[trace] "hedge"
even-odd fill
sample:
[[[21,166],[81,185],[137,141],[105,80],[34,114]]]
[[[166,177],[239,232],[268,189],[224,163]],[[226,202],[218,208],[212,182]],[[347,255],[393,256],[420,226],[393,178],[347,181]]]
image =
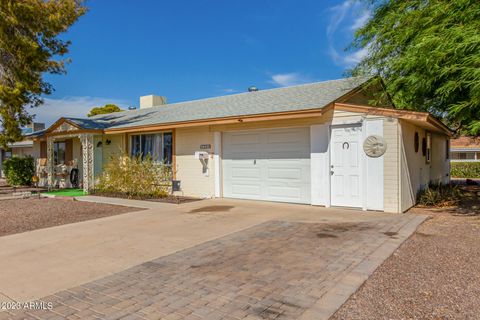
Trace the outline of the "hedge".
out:
[[[480,162],[451,162],[451,177],[456,178],[480,178]]]
[[[31,185],[32,182],[32,178],[35,174],[35,169],[34,160],[31,156],[25,157],[17,157],[15,156],[9,159],[8,159],[3,162],[3,168],[6,178],[8,184],[12,186]]]

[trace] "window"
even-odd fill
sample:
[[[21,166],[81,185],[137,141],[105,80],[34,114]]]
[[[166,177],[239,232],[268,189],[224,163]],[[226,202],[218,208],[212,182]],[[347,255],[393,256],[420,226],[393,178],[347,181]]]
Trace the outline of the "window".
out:
[[[426,163],[430,163],[431,161],[431,133],[426,132]]]
[[[426,138],[424,138],[426,137],[422,138],[422,154],[425,158],[427,151],[427,147]]]
[[[447,160],[450,159],[450,140],[448,139],[446,139],[445,147],[446,149],[446,158]]]
[[[66,143],[64,142],[54,142],[53,148],[54,158],[54,165],[64,164],[65,162],[65,157]]]
[[[172,163],[173,145],[173,140],[171,132],[167,132],[163,133],[153,134],[131,135],[131,148],[130,152],[131,156],[141,157],[143,159],[149,155],[154,161],[158,162],[162,162],[169,165]]]
[[[419,149],[419,136],[418,132],[415,132],[414,139],[414,147],[415,153],[417,153]]]
[[[471,152],[460,152],[462,153],[458,153],[458,159],[461,160],[475,160],[475,153]]]

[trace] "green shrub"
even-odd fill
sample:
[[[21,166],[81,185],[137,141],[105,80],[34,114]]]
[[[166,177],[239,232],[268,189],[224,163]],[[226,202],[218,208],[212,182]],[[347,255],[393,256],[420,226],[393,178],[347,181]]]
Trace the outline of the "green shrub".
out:
[[[168,195],[172,175],[170,166],[157,163],[148,157],[143,160],[138,157],[131,158],[127,156],[121,156],[119,157],[112,157],[104,169],[95,188],[95,192],[122,194],[128,197],[164,197]]]
[[[35,174],[35,169],[34,160],[32,156],[24,157],[17,157],[15,156],[9,159],[8,159],[3,162],[3,168],[6,178],[8,185],[14,186],[31,185],[32,181],[32,178]]]
[[[451,177],[460,178],[480,178],[480,162],[451,162]]]
[[[417,197],[418,204],[425,206],[443,207],[455,205],[460,199],[461,195],[461,191],[458,186],[450,184],[438,184],[434,185],[431,185],[425,189],[420,191]]]

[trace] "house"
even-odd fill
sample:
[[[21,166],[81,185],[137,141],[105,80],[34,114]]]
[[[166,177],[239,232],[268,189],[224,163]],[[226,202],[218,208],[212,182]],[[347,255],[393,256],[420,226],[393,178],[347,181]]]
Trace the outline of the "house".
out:
[[[480,137],[475,137],[477,138],[463,136],[463,137],[456,138],[451,140],[451,162],[480,162]]]
[[[61,118],[45,130],[31,134],[38,163],[39,176],[44,184],[70,187],[65,178],[71,168],[78,168],[84,190],[91,190],[104,165],[113,156],[127,153],[131,155],[149,154],[171,165],[181,188],[180,194],[201,197],[220,197],[287,202],[326,206],[339,206],[391,212],[403,212],[415,204],[417,192],[431,182],[449,183],[449,155],[448,145],[451,132],[443,123],[427,113],[395,109],[388,100],[380,107],[369,104],[374,95],[384,90],[378,78],[355,77],[267,90],[253,90],[243,93],[198,100],[167,104],[165,97],[153,96],[140,97],[140,109],[97,116],[85,119]],[[62,166],[59,179],[58,165]]]
[[[3,161],[12,157],[13,156],[21,157],[30,156],[34,156],[33,149],[33,145],[34,145],[33,141],[29,139],[24,140],[8,144],[8,149],[0,148],[0,177],[4,177],[3,170]],[[25,135],[34,132],[45,129],[45,123],[38,123],[34,122],[22,128],[22,133]]]

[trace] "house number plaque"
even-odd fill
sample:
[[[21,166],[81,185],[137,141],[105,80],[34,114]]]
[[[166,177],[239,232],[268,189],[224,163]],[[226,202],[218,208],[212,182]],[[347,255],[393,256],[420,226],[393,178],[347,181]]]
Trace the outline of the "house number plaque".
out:
[[[201,144],[200,147],[201,150],[206,150],[211,149],[211,144]]]

